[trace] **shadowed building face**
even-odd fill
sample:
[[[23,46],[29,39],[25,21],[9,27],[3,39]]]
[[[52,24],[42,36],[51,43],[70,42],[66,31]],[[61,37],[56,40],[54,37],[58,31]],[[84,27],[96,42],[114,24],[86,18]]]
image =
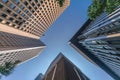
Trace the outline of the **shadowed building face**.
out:
[[[4,65],[6,61],[7,62],[14,62],[20,60],[18,61],[23,62],[33,58],[39,55],[39,54],[45,47],[44,43],[43,43],[38,39],[36,39],[28,37],[21,36],[9,33],[4,32],[0,32],[0,65]]]
[[[54,0],[0,0],[0,65],[2,65],[6,62],[10,61],[15,62],[13,61],[19,60],[22,62],[26,61],[35,57],[45,48],[45,46],[39,39],[51,25],[70,4],[70,0],[65,0],[65,1],[62,7],[60,7],[58,1]]]
[[[95,20],[94,21],[88,20],[86,22],[80,29],[73,37],[70,41],[70,45],[74,48],[87,59],[91,62],[99,66],[103,69],[109,74],[116,80],[119,80],[120,78],[120,17],[119,13],[120,11],[120,7],[118,7],[115,11],[110,14],[104,13],[102,14]]]
[[[69,61],[66,57],[61,54],[59,54],[49,67],[46,73],[45,74],[45,75],[43,80],[89,80],[76,66]]]

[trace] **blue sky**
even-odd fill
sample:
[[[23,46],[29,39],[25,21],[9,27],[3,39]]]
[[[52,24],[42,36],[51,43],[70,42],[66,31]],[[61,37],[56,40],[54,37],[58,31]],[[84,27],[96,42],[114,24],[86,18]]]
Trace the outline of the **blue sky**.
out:
[[[90,63],[76,51],[68,44],[68,42],[71,38],[84,23],[87,19],[87,9],[90,4],[91,4],[91,0],[71,0],[71,4],[70,4],[69,8],[67,8],[64,12],[53,24],[50,28],[46,31],[45,36],[44,36],[40,39],[45,43],[47,47],[46,48],[38,57],[27,62],[15,68],[14,72],[9,76],[7,77],[3,77],[3,79],[1,80],[34,80],[34,79],[39,73],[43,73],[44,74],[50,64],[59,53],[61,52],[69,59],[78,67],[80,68],[80,70],[92,80],[113,80],[110,76],[101,69],[98,67]]]

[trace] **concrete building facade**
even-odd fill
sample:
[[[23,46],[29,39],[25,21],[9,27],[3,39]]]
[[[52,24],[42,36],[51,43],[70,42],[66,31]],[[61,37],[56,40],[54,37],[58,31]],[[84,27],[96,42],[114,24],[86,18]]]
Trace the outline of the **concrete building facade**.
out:
[[[54,59],[54,60],[50,65],[43,78],[43,80],[91,80],[83,74],[79,69],[80,68],[78,68],[70,61],[61,53]]]
[[[4,32],[0,32],[0,65],[4,65],[6,61],[7,62],[8,62],[12,61],[10,62],[20,61],[21,63],[28,60],[33,58],[39,55],[39,54],[45,47],[45,45],[38,39],[31,38],[17,35],[9,33]]]
[[[10,61],[14,62],[19,60],[19,61],[23,62],[33,58],[37,56],[45,47],[45,46],[39,39],[51,25],[60,15],[65,9],[69,6],[70,0],[65,0],[65,1],[62,7],[60,7],[58,1],[56,0],[0,0],[0,65],[4,65],[6,61],[7,62]]]
[[[70,0],[65,0],[65,1],[62,7],[61,8],[57,0],[1,0],[0,3],[0,30],[4,32],[4,31],[9,33],[13,33],[14,35],[14,33],[24,36],[37,38],[37,39],[45,33],[45,32],[51,25],[60,15],[69,5],[70,4]],[[6,30],[3,28],[7,27],[5,28],[9,27],[10,29],[10,30]],[[13,31],[11,31],[12,28]]]
[[[118,7],[115,11],[110,14],[104,13],[95,20],[94,21],[88,20],[81,28],[73,37],[70,41],[70,45],[76,49],[81,54],[87,59],[91,62],[99,66],[103,69],[109,74],[116,80],[119,80],[120,78],[120,46],[120,7]]]

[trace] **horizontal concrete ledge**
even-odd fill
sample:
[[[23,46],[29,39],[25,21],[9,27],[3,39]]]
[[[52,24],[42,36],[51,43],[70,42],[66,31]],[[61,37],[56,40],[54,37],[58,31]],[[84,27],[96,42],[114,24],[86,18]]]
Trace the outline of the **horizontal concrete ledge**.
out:
[[[117,34],[112,34],[107,36],[108,38],[113,37],[120,37],[120,33],[115,33]]]
[[[18,49],[8,50],[0,51],[0,54],[4,53],[8,53],[12,52],[21,51],[27,50],[36,49],[43,48],[43,49],[47,46],[41,46],[37,47],[33,47],[29,48]]]
[[[38,39],[39,39],[39,36],[38,36],[25,32],[18,29],[16,29],[12,27],[6,26],[8,25],[0,24],[0,31],[9,33],[22,36],[27,37]]]

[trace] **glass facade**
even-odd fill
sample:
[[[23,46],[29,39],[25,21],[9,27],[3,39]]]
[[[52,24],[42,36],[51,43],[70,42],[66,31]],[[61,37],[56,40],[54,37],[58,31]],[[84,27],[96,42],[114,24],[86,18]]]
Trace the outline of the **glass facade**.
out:
[[[113,77],[116,79],[114,80],[119,80],[120,78],[120,12],[120,7],[115,10],[115,11],[110,14],[104,13],[95,20],[94,21],[90,21],[88,20],[83,26],[75,35],[71,40],[70,39],[71,44],[75,45],[77,48],[83,52],[84,52],[84,55],[88,56],[90,59],[103,69],[107,72]]]

